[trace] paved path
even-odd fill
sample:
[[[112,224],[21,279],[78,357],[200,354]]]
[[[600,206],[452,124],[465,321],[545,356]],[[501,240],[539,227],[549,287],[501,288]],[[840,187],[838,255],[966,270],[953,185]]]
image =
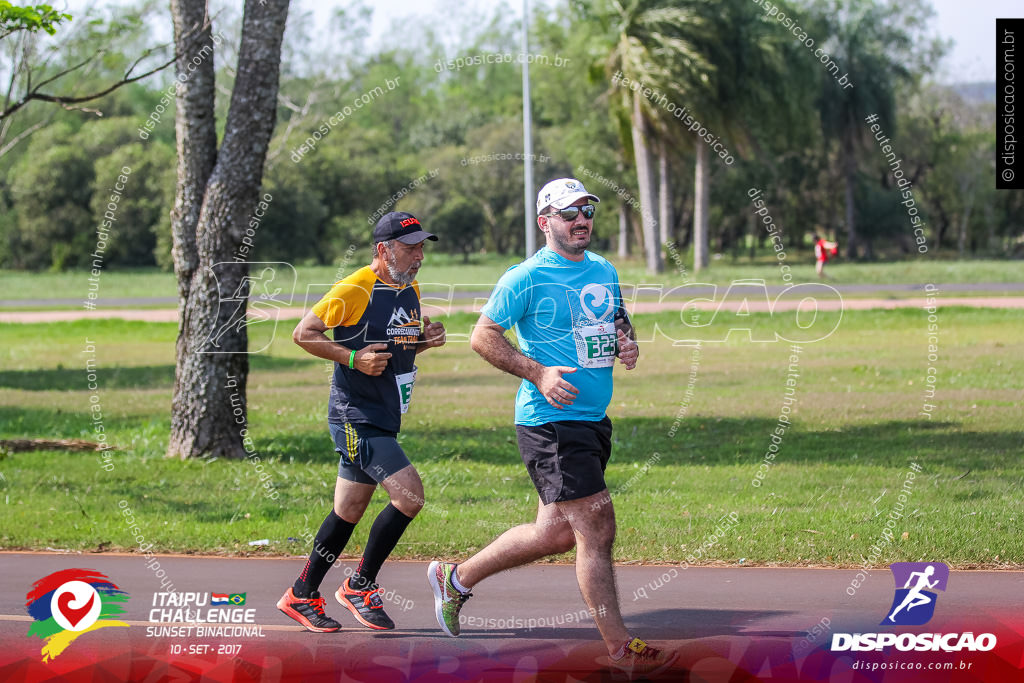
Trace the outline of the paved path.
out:
[[[122,308],[131,309],[141,307],[177,305],[178,299],[174,296],[146,297],[121,296],[117,297],[102,297],[95,302],[102,308]],[[924,284],[834,284],[830,281],[825,282],[843,294],[857,294],[903,292],[922,292]],[[937,285],[944,292],[971,292],[998,293],[1024,292],[1024,282],[1018,283],[958,283]],[[421,289],[427,294],[438,291],[451,292],[452,297],[458,299],[473,299],[488,296],[494,285],[432,285],[424,282]],[[0,299],[0,308],[22,307],[81,306],[83,302],[81,298],[63,298]],[[307,305],[315,304],[331,284],[309,285],[316,288],[318,292],[307,292],[304,299]],[[689,284],[687,290],[695,295],[707,295],[715,292],[715,288],[709,285]],[[770,295],[775,296],[785,291],[789,287],[771,284],[766,286]],[[628,295],[634,285],[623,284],[623,288]]]
[[[423,562],[388,562],[379,577],[388,594],[385,607],[399,626],[394,632],[376,633],[363,629],[330,597],[327,610],[346,626],[339,634],[307,634],[273,606],[301,567],[302,559],[244,559],[159,556],[149,561],[138,555],[0,553],[0,680],[45,680],[44,673],[60,671],[66,680],[85,680],[85,670],[109,680],[190,680],[184,672],[202,672],[207,680],[334,680],[396,681],[413,680],[608,680],[610,675],[602,665],[603,649],[581,599],[572,565],[535,565],[482,582],[464,610],[463,636],[446,638],[436,625]],[[938,595],[935,618],[925,627],[879,627],[892,601],[894,584],[889,570],[873,570],[858,579],[857,570],[619,566],[616,573],[627,627],[637,634],[681,652],[678,664],[664,680],[713,681],[1024,681],[1024,571],[958,571],[951,574],[947,591]],[[42,641],[25,636],[30,624],[23,603],[34,581],[68,567],[100,570],[130,596],[124,616],[130,628],[110,628],[84,635],[48,666],[38,662]],[[964,632],[996,634],[999,646],[989,653],[833,653],[828,650],[832,632]],[[156,622],[177,617],[154,606],[170,581],[176,593],[247,593],[244,609],[251,609],[253,624],[239,627],[238,635],[209,635],[194,624]],[[852,666],[897,660],[908,662],[970,664],[968,672],[877,672],[872,678],[858,677]],[[355,563],[344,562],[329,573],[324,591],[333,590]]]
[[[152,322],[177,322],[178,309],[125,309],[111,308],[92,310],[24,311],[0,312],[0,323],[47,323],[91,319],[119,318],[129,320]],[[809,306],[797,299],[781,299],[771,302],[754,298],[748,301],[730,300],[714,301],[700,300],[691,303],[686,301],[643,301],[626,304],[630,313],[646,313],[682,310],[686,309],[736,311],[742,308],[751,312],[790,311]],[[829,298],[816,301],[819,311],[919,308],[924,305],[924,298],[898,299],[855,299]],[[961,306],[980,308],[1024,308],[1024,296],[948,297],[940,295],[937,302],[940,307]],[[431,303],[429,296],[425,295],[423,302],[424,313],[431,316],[463,312],[478,313],[486,298],[482,298],[473,304],[454,304],[436,305]],[[299,307],[281,307],[270,309],[276,311],[278,320],[300,319],[308,309]]]

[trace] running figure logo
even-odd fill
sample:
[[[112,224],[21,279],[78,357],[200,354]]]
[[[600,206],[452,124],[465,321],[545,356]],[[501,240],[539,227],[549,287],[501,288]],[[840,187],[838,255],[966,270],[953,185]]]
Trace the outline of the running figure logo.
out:
[[[282,307],[290,305],[297,277],[291,264],[275,262],[220,262],[209,267],[221,292],[216,320],[203,348],[199,353],[233,353],[223,350],[221,344],[225,335],[238,335],[244,327],[249,334],[249,349],[237,353],[258,353],[269,347],[273,340]],[[253,335],[253,327],[269,322],[264,331],[269,338],[261,347],[256,348],[256,338],[262,339],[264,334]],[[287,284],[289,272],[291,276],[291,288],[287,291],[278,284]],[[229,282],[237,282],[232,291]],[[248,274],[250,268],[254,274]]]
[[[896,586],[895,595],[887,617],[882,621],[880,625],[923,625],[931,619],[934,613],[937,596],[931,589],[946,591],[949,574],[948,566],[939,562],[919,563],[894,563],[890,565]]]

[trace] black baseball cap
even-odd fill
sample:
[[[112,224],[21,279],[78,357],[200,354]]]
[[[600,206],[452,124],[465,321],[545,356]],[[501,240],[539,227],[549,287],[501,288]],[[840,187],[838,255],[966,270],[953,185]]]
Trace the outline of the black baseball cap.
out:
[[[390,212],[381,217],[378,221],[373,231],[373,243],[378,243],[395,239],[405,244],[417,244],[427,239],[437,241],[439,237],[423,230],[419,220],[409,213],[401,212]]]

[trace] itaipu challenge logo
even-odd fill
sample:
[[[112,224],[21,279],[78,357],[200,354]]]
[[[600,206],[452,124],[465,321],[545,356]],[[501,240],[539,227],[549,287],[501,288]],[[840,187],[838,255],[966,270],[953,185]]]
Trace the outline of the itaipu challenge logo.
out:
[[[37,637],[45,641],[41,651],[43,663],[57,657],[80,636],[88,632],[111,626],[128,627],[128,623],[110,618],[122,613],[129,596],[101,572],[89,569],[68,569],[53,573],[35,582],[26,599],[26,610],[34,620],[26,635]]]
[[[937,596],[933,589],[945,592],[949,576],[949,567],[943,563],[935,562],[928,563],[909,562],[890,564],[896,587],[893,602],[887,615],[880,625],[923,625],[932,618],[936,606]]]

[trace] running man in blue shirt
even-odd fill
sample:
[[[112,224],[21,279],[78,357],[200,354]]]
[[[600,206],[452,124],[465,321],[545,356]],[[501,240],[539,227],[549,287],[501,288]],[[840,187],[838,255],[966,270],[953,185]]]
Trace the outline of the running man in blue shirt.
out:
[[[536,522],[511,528],[462,564],[431,562],[427,576],[435,596],[435,613],[442,630],[452,637],[460,634],[459,613],[474,586],[487,577],[577,547],[576,573],[580,589],[595,620],[614,665],[633,673],[652,674],[668,668],[676,657],[631,636],[622,621],[616,589],[611,554],[616,528],[613,508],[603,474],[610,456],[612,425],[605,412],[612,396],[615,357],[629,370],[635,367],[640,353],[622,299],[616,269],[605,259],[588,251],[598,199],[577,180],[566,178],[551,181],[540,190],[537,201],[538,225],[546,238],[546,246],[502,276],[485,306],[471,337],[471,347],[493,366],[523,379],[516,398],[515,421],[520,454],[540,498]],[[504,335],[514,328],[520,349],[514,348]]]

